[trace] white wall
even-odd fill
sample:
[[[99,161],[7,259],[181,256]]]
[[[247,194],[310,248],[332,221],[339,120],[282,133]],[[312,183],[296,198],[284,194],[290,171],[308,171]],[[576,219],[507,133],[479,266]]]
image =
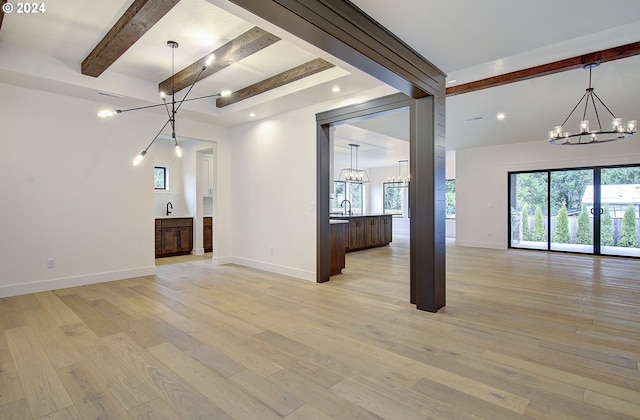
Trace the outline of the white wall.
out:
[[[233,234],[234,238],[233,249],[234,262],[244,265],[305,279],[315,281],[316,253],[316,126],[314,110],[307,109],[281,115],[270,119],[232,129],[232,168]]]
[[[549,145],[544,139],[539,141],[492,147],[461,149],[456,151],[456,245],[504,249],[508,246],[508,172],[513,171],[578,167],[582,166],[624,164],[640,163],[640,149],[637,136],[618,142],[570,147]]]
[[[97,103],[10,85],[1,84],[0,112],[3,116],[2,139],[0,143],[0,195],[2,203],[0,265],[0,297],[68,286],[150,274],[155,273],[153,237],[153,188],[148,188],[153,176],[151,170],[140,170],[131,165],[132,158],[144,147],[140,141],[154,135],[156,116],[140,115],[135,121],[114,123],[96,118]],[[55,268],[47,268],[48,258],[55,258]]]

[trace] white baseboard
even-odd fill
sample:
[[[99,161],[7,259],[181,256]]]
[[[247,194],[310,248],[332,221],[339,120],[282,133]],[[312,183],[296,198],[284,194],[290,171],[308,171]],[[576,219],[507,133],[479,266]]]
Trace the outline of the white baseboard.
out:
[[[476,247],[480,248],[501,249],[507,249],[499,243],[491,242],[468,241],[464,241],[456,239],[455,241],[455,245],[457,246]]]
[[[316,276],[315,272],[307,271],[289,267],[243,258],[233,257],[232,263],[247,267],[261,270],[309,281],[316,282]]]
[[[232,264],[233,262],[233,257],[218,257],[214,256],[213,258],[212,256],[212,263],[215,265],[219,265]]]
[[[26,283],[0,286],[0,298],[66,288],[126,279],[156,274],[156,266],[149,266],[132,269],[92,274],[70,277],[44,280]]]

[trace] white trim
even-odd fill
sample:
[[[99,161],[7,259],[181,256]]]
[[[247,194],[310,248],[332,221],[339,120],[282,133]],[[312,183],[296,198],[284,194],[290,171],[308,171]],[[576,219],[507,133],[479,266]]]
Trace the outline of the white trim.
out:
[[[204,248],[194,248],[192,251],[192,255],[201,256],[199,255],[204,255],[205,251],[204,252]]]
[[[219,265],[232,264],[233,262],[233,257],[218,257],[214,256],[213,258],[212,256],[212,263],[215,265]]]
[[[19,284],[0,286],[0,298],[47,291],[106,282],[126,279],[156,274],[156,266],[149,266],[132,269],[92,274],[79,276],[45,280]]]
[[[308,281],[316,282],[316,274],[317,273],[279,265],[267,263],[259,261],[236,257],[233,257],[233,263],[243,266],[278,274],[296,278]]]
[[[455,239],[455,245],[458,246],[475,247],[482,248],[499,249],[503,250],[507,248],[498,243],[492,242],[466,241],[460,240]]]

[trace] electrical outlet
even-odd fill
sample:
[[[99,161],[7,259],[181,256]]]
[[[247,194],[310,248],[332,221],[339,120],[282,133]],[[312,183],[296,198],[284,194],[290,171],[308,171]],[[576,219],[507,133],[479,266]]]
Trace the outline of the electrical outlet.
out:
[[[47,267],[50,268],[55,268],[55,259],[53,258],[48,258],[47,263]]]

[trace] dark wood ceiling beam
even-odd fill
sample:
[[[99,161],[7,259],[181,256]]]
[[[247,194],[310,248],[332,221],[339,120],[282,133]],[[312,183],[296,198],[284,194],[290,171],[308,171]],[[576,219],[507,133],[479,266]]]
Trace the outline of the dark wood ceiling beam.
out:
[[[334,67],[334,65],[320,58],[308,62],[259,82],[234,92],[229,96],[225,97],[221,97],[216,100],[216,107],[221,108],[260,94],[295,81]]]
[[[604,62],[616,60],[633,56],[640,54],[640,42],[638,42],[582,55],[562,60],[504,74],[476,81],[449,87],[446,90],[446,95],[451,96],[459,94],[467,93],[539,77],[584,67],[587,64],[598,62]]]
[[[103,38],[83,61],[81,67],[82,74],[97,77],[101,74],[137,41],[170,10],[181,0],[135,0],[132,4]]]
[[[280,40],[280,38],[255,26],[241,35],[225,44],[211,53],[216,57],[214,61],[203,73],[200,79],[203,79],[271,45]],[[175,93],[193,84],[210,54],[209,54],[176,73],[173,77]],[[159,84],[159,91],[171,94],[172,77],[170,77]]]

